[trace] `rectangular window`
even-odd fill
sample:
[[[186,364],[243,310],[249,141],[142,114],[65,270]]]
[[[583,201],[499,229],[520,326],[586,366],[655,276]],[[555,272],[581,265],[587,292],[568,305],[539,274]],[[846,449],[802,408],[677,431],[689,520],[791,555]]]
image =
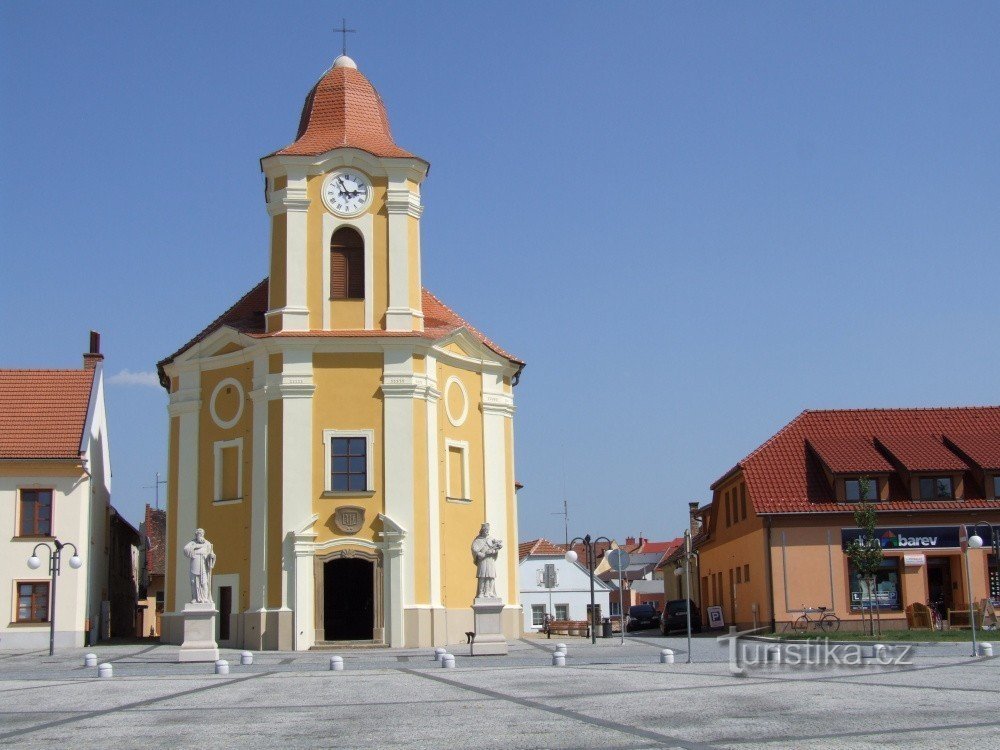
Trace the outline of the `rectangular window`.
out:
[[[17,587],[18,596],[17,617],[16,622],[35,623],[48,622],[49,610],[49,583],[45,582],[41,583],[24,583],[18,582]]]
[[[324,439],[327,445],[327,492],[372,492],[372,449],[374,434],[372,430],[331,430],[324,430]]]
[[[610,612],[611,616],[618,617],[621,615],[620,602],[616,599],[613,596],[610,603]]]
[[[468,453],[468,444],[463,441],[446,440],[447,451],[446,456],[446,497],[455,500],[470,500]]]
[[[725,504],[725,509],[726,527],[729,527],[731,524],[731,512],[730,495],[728,491],[724,494]]]
[[[536,604],[531,606],[532,618],[532,625],[535,627],[542,627],[545,623],[545,604]]]
[[[741,520],[746,520],[747,516],[747,509],[746,486],[745,484],[741,484],[740,489],[740,502]]]
[[[995,499],[1000,499],[1000,475],[998,475],[993,477],[993,495]]]
[[[872,501],[879,500],[877,479],[873,478],[869,478],[867,492],[864,498],[862,498],[860,478],[845,479],[845,500],[849,502],[860,502],[862,499]]]
[[[743,578],[745,583],[748,583],[750,580],[750,568],[748,563],[743,566]]]
[[[868,610],[874,601],[880,611],[897,611],[901,609],[899,564],[902,558],[896,557],[883,560],[880,568],[875,577],[875,591],[869,591],[870,583],[864,579],[851,564],[849,568],[851,607],[852,611]]]
[[[19,536],[51,536],[52,500],[52,490],[22,489],[20,493],[20,519]]]
[[[738,584],[742,583],[742,568],[738,566],[735,570],[736,576],[736,583]]]
[[[555,618],[558,620],[569,620],[569,604],[554,604],[555,614]]]
[[[218,441],[214,443],[214,502],[219,503],[228,503],[237,502],[242,499],[242,454],[243,442],[242,438],[228,441]]]
[[[952,478],[949,476],[938,476],[936,477],[921,477],[919,481],[921,500],[944,499],[953,499],[953,493]]]

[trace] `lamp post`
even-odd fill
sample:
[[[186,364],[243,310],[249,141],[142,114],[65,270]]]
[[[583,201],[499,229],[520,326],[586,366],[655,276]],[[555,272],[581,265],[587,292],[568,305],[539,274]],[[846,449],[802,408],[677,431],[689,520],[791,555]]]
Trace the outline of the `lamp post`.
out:
[[[595,595],[594,572],[596,564],[596,554],[595,545],[599,542],[606,542],[609,546],[614,543],[606,537],[599,537],[593,540],[589,534],[582,538],[576,537],[567,544],[569,548],[565,554],[565,559],[572,564],[578,560],[578,554],[572,549],[573,545],[580,543],[584,544],[590,580],[590,588],[591,608],[589,618],[592,644],[596,644],[596,629],[595,618],[596,610]]]
[[[691,561],[697,556],[692,550],[692,540],[690,530],[685,530],[684,535],[684,549],[685,551],[683,555],[684,563],[683,569],[679,567],[674,569],[675,575],[679,577],[685,575],[685,594],[687,637],[687,656],[686,663],[691,663],[691,649],[692,633],[690,589],[690,573]]]
[[[976,634],[974,598],[972,592],[971,569],[968,552],[969,548],[978,549],[983,546],[983,539],[979,532],[981,526],[985,527],[989,535],[994,554],[1000,559],[1000,529],[986,522],[980,521],[975,523],[973,527],[974,533],[968,537],[967,544],[965,551],[967,579],[968,592],[970,603],[970,623],[972,634],[972,656],[976,657],[978,653]]]
[[[40,547],[45,548],[49,553],[49,572],[51,576],[49,603],[49,612],[50,632],[49,655],[54,655],[55,611],[57,578],[60,573],[62,551],[64,547],[72,547],[73,553],[69,561],[70,568],[79,569],[83,564],[76,547],[73,543],[62,543],[57,539],[53,539],[53,547],[46,542],[39,542],[35,547],[32,554],[27,561],[28,567],[33,570],[40,568],[42,562],[37,553]]]

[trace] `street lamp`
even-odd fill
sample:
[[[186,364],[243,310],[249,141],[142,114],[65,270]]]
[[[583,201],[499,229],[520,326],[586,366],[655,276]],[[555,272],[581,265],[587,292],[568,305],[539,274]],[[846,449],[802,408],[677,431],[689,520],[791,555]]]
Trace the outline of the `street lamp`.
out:
[[[692,637],[690,575],[690,569],[692,560],[697,556],[692,550],[692,541],[690,529],[684,531],[684,552],[683,556],[684,562],[683,569],[680,567],[675,568],[675,575],[679,577],[685,575],[685,590],[684,594],[686,609],[687,641],[687,654],[686,663],[691,663],[691,643]]]
[[[594,571],[596,564],[596,552],[595,545],[599,542],[606,542],[609,546],[613,544],[612,540],[602,536],[593,540],[589,534],[582,538],[578,537],[569,542],[565,558],[570,564],[578,561],[578,554],[572,549],[573,545],[580,543],[584,545],[587,565],[590,577],[590,586],[591,608],[589,618],[592,644],[596,644],[596,628],[595,617],[596,613]]]
[[[980,525],[985,527],[990,538],[994,553],[1000,560],[1000,529],[980,520],[973,525],[974,533],[968,537],[965,553],[968,591],[970,603],[970,623],[972,635],[972,656],[976,657],[978,653],[976,634],[974,598],[972,593],[971,568],[968,553],[968,548],[977,549],[982,548],[984,541],[979,532]]]
[[[69,560],[70,568],[79,569],[83,564],[76,547],[73,543],[62,543],[57,539],[53,539],[54,548],[46,542],[39,542],[35,547],[32,554],[27,561],[29,569],[36,570],[41,567],[42,562],[37,553],[40,547],[49,551],[49,572],[51,576],[49,603],[50,639],[49,650],[50,657],[54,654],[55,612],[57,577],[60,573],[62,551],[64,547],[72,547],[73,553]]]

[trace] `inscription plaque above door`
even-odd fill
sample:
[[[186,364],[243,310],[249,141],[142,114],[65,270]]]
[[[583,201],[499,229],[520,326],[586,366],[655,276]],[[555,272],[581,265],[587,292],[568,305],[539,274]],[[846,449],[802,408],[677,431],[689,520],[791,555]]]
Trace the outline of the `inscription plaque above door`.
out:
[[[353,506],[342,506],[335,511],[334,518],[334,523],[341,532],[349,534],[354,534],[361,530],[364,524],[365,512],[364,508]]]

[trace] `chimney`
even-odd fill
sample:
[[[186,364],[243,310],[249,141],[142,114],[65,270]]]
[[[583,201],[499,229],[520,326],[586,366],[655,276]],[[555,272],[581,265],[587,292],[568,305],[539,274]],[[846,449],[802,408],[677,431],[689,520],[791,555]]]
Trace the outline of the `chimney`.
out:
[[[701,530],[702,524],[700,519],[697,514],[699,503],[698,501],[691,501],[689,504],[689,523],[692,536],[696,534]]]
[[[636,543],[636,539],[631,536],[627,536],[625,542],[626,547],[631,547],[635,545]]]
[[[94,370],[98,362],[102,361],[104,357],[100,352],[100,333],[94,331],[90,331],[90,344],[89,351],[83,355],[83,366],[84,370]]]

